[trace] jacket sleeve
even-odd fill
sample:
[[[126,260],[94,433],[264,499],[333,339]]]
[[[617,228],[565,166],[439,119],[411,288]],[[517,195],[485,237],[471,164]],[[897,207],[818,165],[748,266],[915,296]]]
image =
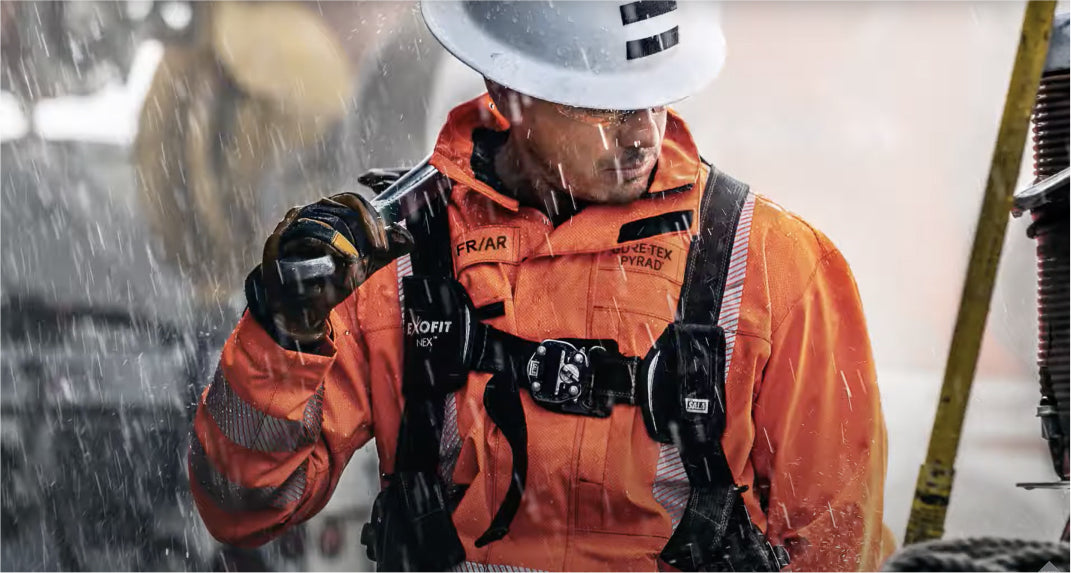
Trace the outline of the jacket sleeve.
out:
[[[299,353],[281,348],[247,312],[225,344],[215,376],[202,395],[197,410],[188,458],[190,482],[196,505],[210,533],[222,542],[243,546],[258,546],[318,512],[326,503],[352,453],[371,438],[369,392],[367,388],[367,355],[351,312],[354,296],[331,312],[331,335],[316,353]]]
[[[755,404],[756,437],[753,457],[756,473],[769,482],[767,535],[772,541],[784,543],[791,556],[790,571],[876,571],[894,544],[883,522],[883,492],[886,468],[886,435],[873,359],[857,288],[846,260],[829,243],[799,297],[779,322],[773,325],[770,355]]]

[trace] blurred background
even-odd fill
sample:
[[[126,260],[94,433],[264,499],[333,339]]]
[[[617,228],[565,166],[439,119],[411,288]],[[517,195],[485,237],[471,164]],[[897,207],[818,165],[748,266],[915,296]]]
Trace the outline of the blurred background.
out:
[[[328,508],[300,529],[257,551],[220,547],[201,526],[185,485],[184,445],[194,402],[212,373],[220,346],[244,305],[241,281],[258,259],[263,240],[287,208],[344,190],[357,190],[356,176],[369,168],[412,165],[428,153],[449,108],[484,91],[481,79],[443,51],[425,29],[414,2],[16,2],[2,0],[0,271],[1,570],[206,569],[343,570],[368,568],[358,536],[378,484],[372,448],[356,454]],[[707,159],[822,229],[841,248],[856,273],[870,328],[890,437],[885,521],[902,540],[919,465],[924,459],[974,230],[1019,35],[1023,2],[730,2],[722,8],[729,55],[723,75],[705,91],[678,105]],[[1067,490],[1020,490],[1016,482],[1053,480],[1053,466],[1038,422],[1036,260],[1025,220],[1011,220],[958,461],[946,536],[1059,537],[1068,515]],[[1022,188],[1034,179],[1028,151],[1020,177]]]

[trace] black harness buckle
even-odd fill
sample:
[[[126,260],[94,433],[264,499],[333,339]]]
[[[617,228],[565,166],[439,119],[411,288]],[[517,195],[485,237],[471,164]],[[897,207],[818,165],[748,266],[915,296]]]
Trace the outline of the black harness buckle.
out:
[[[610,415],[613,403],[605,400],[596,400],[594,394],[595,376],[592,364],[593,355],[598,352],[606,352],[605,348],[601,346],[579,347],[575,344],[560,340],[549,339],[541,342],[529,359],[525,370],[531,397],[542,407],[556,412],[597,417],[606,417]]]

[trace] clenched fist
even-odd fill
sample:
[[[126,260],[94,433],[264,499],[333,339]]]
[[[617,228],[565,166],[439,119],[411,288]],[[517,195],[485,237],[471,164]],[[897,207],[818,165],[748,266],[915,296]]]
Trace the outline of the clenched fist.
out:
[[[343,193],[326,198],[307,206],[291,209],[266,241],[261,265],[250,274],[246,289],[250,310],[284,347],[309,347],[323,340],[327,333],[326,319],[333,308],[347,297],[373,273],[412,249],[413,239],[407,231],[396,225],[386,226],[367,200],[357,194]],[[298,280],[285,277],[279,268],[279,261],[286,259],[311,259],[330,254],[335,264],[335,273],[329,277]]]

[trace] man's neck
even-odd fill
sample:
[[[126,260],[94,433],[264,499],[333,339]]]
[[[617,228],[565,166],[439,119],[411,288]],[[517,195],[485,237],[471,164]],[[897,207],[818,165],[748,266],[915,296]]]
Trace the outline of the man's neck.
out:
[[[493,164],[496,175],[504,187],[501,191],[517,199],[522,205],[534,208],[544,213],[555,226],[567,220],[582,209],[583,205],[578,203],[570,193],[557,188],[548,180],[540,165],[515,138],[512,132],[505,144],[500,147],[495,154]]]

